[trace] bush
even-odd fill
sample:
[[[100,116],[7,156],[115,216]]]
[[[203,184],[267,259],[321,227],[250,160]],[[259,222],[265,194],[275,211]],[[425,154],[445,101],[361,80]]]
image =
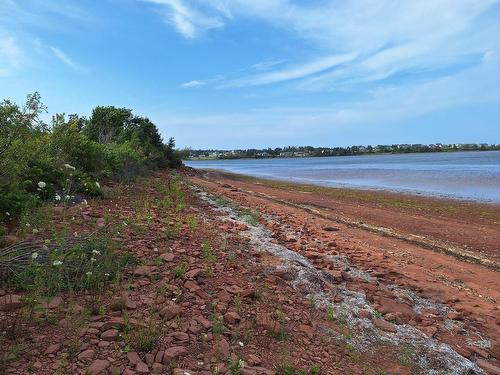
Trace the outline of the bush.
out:
[[[106,176],[119,180],[128,180],[154,169],[169,167],[174,168],[182,165],[172,137],[165,145],[162,140],[157,128],[149,119],[133,115],[129,109],[110,107],[96,107],[90,119],[70,114],[68,121],[63,114],[54,115],[51,126],[40,121],[41,114],[46,111],[37,92],[28,96],[26,105],[22,108],[9,101],[0,102],[0,227],[4,226],[10,221],[18,218],[44,201],[65,201],[72,200],[75,194],[81,196],[98,196],[102,194],[98,181]]]

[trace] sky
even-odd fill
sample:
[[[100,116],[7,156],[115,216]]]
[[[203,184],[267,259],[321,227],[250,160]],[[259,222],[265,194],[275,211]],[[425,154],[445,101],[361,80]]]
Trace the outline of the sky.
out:
[[[157,124],[164,138],[175,137],[178,147],[213,149],[280,147],[292,145],[337,146],[404,143],[500,143],[500,0],[123,0],[0,0],[0,98],[22,103],[28,93],[39,91],[50,115],[58,113],[89,115],[97,104],[131,108],[135,114],[148,117]]]

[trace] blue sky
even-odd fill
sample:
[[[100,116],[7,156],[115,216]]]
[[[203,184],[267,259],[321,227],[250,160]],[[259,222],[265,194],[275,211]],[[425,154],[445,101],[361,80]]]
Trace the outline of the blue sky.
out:
[[[174,136],[179,147],[210,148],[272,147],[291,145],[332,146],[336,145],[451,142],[477,142],[500,143],[500,0],[494,0],[202,0],[0,0],[0,97],[22,102],[27,92],[40,91],[50,113],[61,112],[89,115],[95,105],[125,106],[153,119],[165,137]]]

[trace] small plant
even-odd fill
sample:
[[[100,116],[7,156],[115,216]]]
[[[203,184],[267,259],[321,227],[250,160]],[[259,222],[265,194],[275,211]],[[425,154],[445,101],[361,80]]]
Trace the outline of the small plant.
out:
[[[287,340],[288,339],[288,335],[286,331],[282,326],[274,335],[275,335],[276,340],[282,342]]]
[[[185,263],[181,263],[174,268],[174,274],[176,278],[183,278],[188,269],[188,265]]]
[[[285,364],[287,365],[283,365],[281,369],[281,374],[284,375],[297,375],[297,370],[295,366],[291,364]]]
[[[212,322],[212,330],[213,334],[218,335],[223,334],[226,328],[225,327],[223,323],[223,316],[219,314],[216,314],[211,317]]]
[[[383,314],[377,310],[374,310],[374,312],[372,314],[374,318],[381,319],[383,316]]]
[[[309,370],[310,375],[319,375],[321,371],[321,369],[319,365],[315,364],[311,366],[310,371]]]
[[[236,361],[232,361],[232,359],[229,363],[229,371],[230,375],[239,375],[244,367],[244,363],[243,359],[240,358],[240,359]]]
[[[237,311],[239,311],[241,307],[241,298],[240,294],[236,294],[233,299],[233,302],[235,307]]]
[[[213,250],[211,245],[210,245],[209,241],[205,239],[202,244],[202,249],[203,257],[207,262],[212,263],[216,261],[217,259],[217,257]]]
[[[187,218],[187,222],[190,229],[192,233],[195,233],[197,231],[198,227],[198,222],[197,220],[194,216],[190,215]]]
[[[332,306],[327,306],[326,311],[326,320],[330,321],[334,321],[336,318],[336,316],[334,310]]]
[[[153,350],[157,345],[161,337],[161,331],[157,326],[153,325],[148,325],[150,326],[133,327],[131,331],[125,335],[126,344],[138,352],[147,353]]]

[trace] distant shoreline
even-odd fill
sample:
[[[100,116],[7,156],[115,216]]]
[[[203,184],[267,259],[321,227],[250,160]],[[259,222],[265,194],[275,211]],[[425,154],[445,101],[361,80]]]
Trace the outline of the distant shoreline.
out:
[[[404,151],[370,152],[364,152],[341,154],[315,154],[301,155],[279,156],[244,156],[240,157],[236,156],[232,157],[221,156],[215,157],[208,157],[184,158],[183,161],[199,161],[222,160],[232,160],[255,159],[288,159],[295,158],[299,159],[304,158],[320,158],[331,157],[364,156],[387,155],[417,154],[431,154],[435,153],[439,154],[444,153],[471,152],[489,152],[500,151],[500,144],[493,147],[495,148],[481,149],[452,149],[424,151]],[[232,152],[232,150],[216,150],[220,152]]]

